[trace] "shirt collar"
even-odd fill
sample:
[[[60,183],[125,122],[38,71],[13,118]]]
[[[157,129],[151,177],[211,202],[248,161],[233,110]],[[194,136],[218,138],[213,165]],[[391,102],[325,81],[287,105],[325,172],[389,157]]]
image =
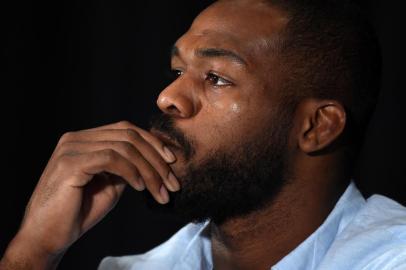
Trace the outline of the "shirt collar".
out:
[[[352,181],[336,204],[332,211],[322,225],[294,250],[286,256],[274,266],[270,269],[274,270],[291,269],[291,270],[306,269],[312,270],[317,268],[317,267],[325,255],[335,238],[348,224],[352,220],[356,214],[365,203],[365,199]]]
[[[275,265],[270,270],[279,270],[288,269],[292,270],[307,269],[311,270],[316,269],[319,264],[337,235],[342,231],[353,218],[359,210],[365,203],[365,199],[352,181],[336,204],[332,211],[322,225],[303,242],[291,252]],[[212,262],[209,221],[201,224],[201,229],[190,242],[174,269],[184,270],[185,269],[212,269]]]
[[[184,270],[195,269],[199,269],[206,270],[213,269],[211,250],[210,229],[210,221],[201,224],[201,227],[197,234],[194,236],[188,245],[185,249],[185,251],[178,262],[173,269]]]

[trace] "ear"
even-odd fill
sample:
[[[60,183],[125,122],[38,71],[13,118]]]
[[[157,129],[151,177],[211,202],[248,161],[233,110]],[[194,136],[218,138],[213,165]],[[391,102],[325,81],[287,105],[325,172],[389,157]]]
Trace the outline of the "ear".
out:
[[[300,107],[300,114],[302,119],[300,128],[298,144],[302,151],[309,154],[325,149],[330,145],[342,134],[346,124],[346,115],[344,107],[339,102],[331,100],[324,100],[311,99],[303,101]]]

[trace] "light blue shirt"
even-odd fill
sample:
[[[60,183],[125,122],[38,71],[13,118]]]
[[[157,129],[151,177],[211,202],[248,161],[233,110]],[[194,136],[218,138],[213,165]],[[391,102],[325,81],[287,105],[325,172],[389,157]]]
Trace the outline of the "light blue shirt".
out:
[[[406,270],[406,208],[394,201],[381,195],[373,195],[366,201],[352,182],[339,200],[332,211],[322,225],[302,243],[275,265],[268,268],[272,270],[386,270]],[[169,269],[184,270],[212,270],[211,243],[208,234],[208,223],[200,224],[189,224],[184,227],[163,244],[142,255],[138,255],[119,257],[107,257],[100,263],[99,270],[165,270]]]

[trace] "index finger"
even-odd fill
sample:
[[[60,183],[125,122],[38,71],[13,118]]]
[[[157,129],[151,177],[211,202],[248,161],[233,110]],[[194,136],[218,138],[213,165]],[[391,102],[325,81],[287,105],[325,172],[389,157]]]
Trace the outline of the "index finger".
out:
[[[133,129],[158,152],[164,159],[167,163],[173,163],[176,161],[176,157],[168,147],[159,139],[155,136],[149,132],[138,127],[128,121],[121,121],[119,122],[110,124],[90,129],[87,130],[92,130],[115,129]]]

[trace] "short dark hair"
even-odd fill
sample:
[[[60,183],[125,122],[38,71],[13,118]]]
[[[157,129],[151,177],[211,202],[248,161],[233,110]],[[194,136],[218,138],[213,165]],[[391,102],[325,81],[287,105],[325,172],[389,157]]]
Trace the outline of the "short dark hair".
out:
[[[346,132],[350,134],[352,149],[357,154],[362,143],[369,121],[377,103],[381,82],[381,55],[378,39],[364,11],[356,4],[347,0],[262,0],[268,4],[287,12],[289,21],[281,34],[281,44],[279,49],[288,68],[289,77],[285,80],[287,92],[285,91],[291,100],[299,101],[303,98],[309,97],[338,100],[345,107],[347,115],[347,123]]]

